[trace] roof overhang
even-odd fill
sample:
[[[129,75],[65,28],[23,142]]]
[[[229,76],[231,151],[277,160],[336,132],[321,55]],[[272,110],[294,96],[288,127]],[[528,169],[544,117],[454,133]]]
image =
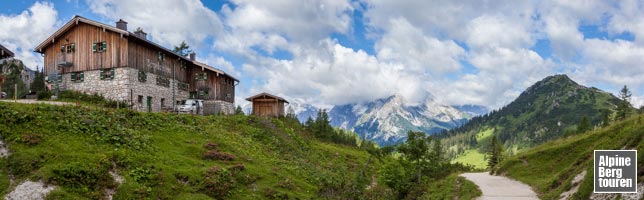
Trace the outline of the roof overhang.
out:
[[[221,70],[208,65],[207,64],[196,61],[192,61],[196,66],[200,67],[205,70],[209,70],[209,71],[224,75],[229,77],[233,79],[234,81],[239,82],[239,80],[238,79],[234,77],[229,74],[228,74]]]
[[[1,45],[0,46],[0,59],[14,57],[14,53],[10,51],[10,50],[5,47]]]
[[[279,101],[282,101],[288,104],[290,104],[289,102],[284,99],[284,98],[267,93],[262,93],[246,98],[247,101],[251,101],[251,103],[254,99],[263,98],[269,97],[275,99]]]
[[[53,34],[44,41],[34,48],[34,51],[40,53],[44,53],[44,49],[55,42],[58,37],[80,23],[83,23],[91,25],[102,28],[105,31],[109,30],[123,35],[124,36],[128,36],[130,32],[122,30],[112,26],[98,22],[97,22],[77,15],[64,25]]]

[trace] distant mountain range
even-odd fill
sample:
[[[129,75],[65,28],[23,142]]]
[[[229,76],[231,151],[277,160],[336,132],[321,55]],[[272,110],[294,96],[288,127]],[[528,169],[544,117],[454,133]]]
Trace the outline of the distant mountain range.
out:
[[[353,131],[362,137],[376,142],[381,145],[387,145],[396,144],[405,140],[407,131],[411,130],[416,131],[421,131],[431,134],[444,130],[452,129],[461,125],[474,116],[487,113],[487,107],[473,105],[451,106],[439,104],[432,99],[428,99],[423,103],[416,105],[411,105],[405,102],[404,98],[400,95],[394,95],[387,98],[379,99],[371,102],[350,104],[333,106],[328,112],[331,121],[331,125],[344,129]],[[315,119],[319,108],[308,104],[292,103],[290,106],[296,114],[299,120],[304,123],[309,117]]]

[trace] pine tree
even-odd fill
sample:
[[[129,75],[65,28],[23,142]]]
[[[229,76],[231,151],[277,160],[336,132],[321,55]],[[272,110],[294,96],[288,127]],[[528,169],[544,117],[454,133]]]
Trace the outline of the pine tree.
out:
[[[502,145],[498,140],[497,136],[494,136],[488,147],[487,157],[488,159],[488,167],[491,168],[495,167],[502,159],[502,155],[503,149]]]
[[[608,110],[604,110],[602,114],[602,127],[608,127],[606,126],[610,125],[610,111]]]
[[[618,102],[617,109],[617,118],[621,120],[627,118],[630,113],[631,109],[630,98],[633,95],[625,84],[624,86],[620,91],[619,95],[620,101]]]
[[[32,92],[36,92],[36,93],[39,97],[39,99],[41,99],[40,97],[45,95],[43,94],[46,93],[47,93],[45,84],[44,79],[44,74],[37,68],[35,73],[35,77],[31,85],[30,84],[30,89]]]
[[[235,111],[235,115],[244,115],[244,113],[242,107],[239,105],[238,105]]]
[[[580,121],[579,125],[577,127],[577,133],[582,133],[590,130],[591,128],[591,126],[589,122],[587,117],[585,115]]]
[[[294,119],[297,120],[297,116],[294,111],[292,107],[289,106],[289,108],[287,110],[286,118],[290,119]]]
[[[313,127],[315,123],[313,119],[309,116],[304,125],[305,129],[309,132],[312,133],[313,131]]]
[[[181,55],[182,56],[186,57],[187,56],[191,53],[192,53],[192,49],[191,51],[189,45],[186,44],[185,39],[179,46],[175,46],[173,50],[173,52],[174,52]]]

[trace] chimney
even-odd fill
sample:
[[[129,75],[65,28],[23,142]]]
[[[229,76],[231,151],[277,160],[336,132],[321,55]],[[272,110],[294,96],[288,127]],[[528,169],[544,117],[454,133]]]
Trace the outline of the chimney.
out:
[[[140,38],[148,40],[147,39],[147,33],[143,32],[142,28],[139,27],[134,33],[136,34],[134,35]]]
[[[117,22],[116,21],[116,26],[117,28],[122,30],[127,31],[127,22],[121,19]]]
[[[195,61],[196,53],[193,52],[189,54],[190,59],[191,61]]]

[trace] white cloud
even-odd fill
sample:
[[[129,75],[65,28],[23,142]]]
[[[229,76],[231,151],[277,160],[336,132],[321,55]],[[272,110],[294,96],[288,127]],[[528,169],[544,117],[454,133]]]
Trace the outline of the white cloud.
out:
[[[354,9],[349,1],[337,0],[319,0],[311,1],[289,0],[276,0],[272,1],[256,0],[232,0],[235,5],[234,10],[229,7],[225,7],[223,11],[227,19],[227,26],[230,26],[234,31],[255,32],[267,32],[274,33],[285,36],[293,41],[302,42],[315,43],[319,40],[325,38],[331,33],[335,32],[342,33],[348,32],[351,28],[352,19],[350,14]]]
[[[600,1],[521,1],[503,0],[482,2],[473,0],[463,2],[444,0],[420,1],[404,0],[398,1],[378,0],[350,1],[320,0],[310,1],[288,0],[269,1],[255,0],[233,0],[216,12],[205,7],[198,1],[163,1],[87,0],[93,11],[114,21],[121,17],[130,22],[130,29],[141,25],[154,36],[155,41],[165,45],[173,45],[185,39],[193,46],[198,45],[208,37],[214,37],[212,48],[241,60],[240,66],[234,66],[221,55],[207,54],[205,61],[242,78],[237,97],[249,96],[257,92],[270,92],[300,101],[323,105],[368,101],[398,93],[413,102],[422,100],[430,91],[436,99],[449,104],[479,104],[498,107],[512,100],[530,85],[548,75],[564,72],[583,83],[606,83],[611,86],[624,84],[633,85],[634,91],[643,91],[644,69],[640,66],[643,62],[644,15],[642,3],[637,1],[622,1],[615,3]],[[375,55],[343,46],[341,41],[332,40],[330,34],[353,34],[355,10],[363,13],[367,32],[364,36],[374,40]],[[584,25],[595,25],[612,35],[629,32],[635,35],[635,42],[629,41],[585,38],[579,28]],[[536,40],[548,39],[552,52],[552,58],[543,58],[533,50]],[[293,59],[274,58],[276,52],[288,52]],[[470,63],[474,69],[462,65],[461,60]],[[157,16],[174,16],[168,19]],[[361,8],[360,3],[366,4],[366,8]]]
[[[179,44],[185,40],[192,48],[199,48],[201,44],[207,37],[219,34],[223,29],[223,25],[217,13],[205,7],[201,1],[197,0],[166,0],[162,1],[152,0],[86,0],[91,10],[91,11],[115,22],[120,19],[127,21],[129,30],[133,31],[138,27],[142,27],[145,32],[149,33],[154,41],[165,46],[174,46]]]
[[[0,44],[8,48],[16,54],[15,57],[23,61],[26,66],[34,69],[39,65],[42,69],[43,58],[37,54],[33,53],[33,48],[55,31],[55,26],[60,23],[57,20],[58,14],[53,4],[44,2],[36,2],[26,10],[16,15],[0,15]]]
[[[608,29],[611,33],[615,34],[619,34],[623,32],[629,32],[635,35],[635,41],[640,45],[644,45],[644,19],[644,12],[642,12],[644,9],[644,2],[636,0],[625,0],[621,1],[618,1],[619,12],[614,13],[610,22],[608,25]]]
[[[418,73],[424,73],[428,72],[438,74],[442,74],[446,72],[451,72],[458,71],[461,67],[459,60],[465,55],[465,50],[459,46],[452,40],[441,41],[433,37],[429,37],[423,34],[421,30],[411,25],[408,21],[403,18],[390,19],[390,28],[375,45],[379,61],[398,63],[404,64],[406,70],[412,71]]]

